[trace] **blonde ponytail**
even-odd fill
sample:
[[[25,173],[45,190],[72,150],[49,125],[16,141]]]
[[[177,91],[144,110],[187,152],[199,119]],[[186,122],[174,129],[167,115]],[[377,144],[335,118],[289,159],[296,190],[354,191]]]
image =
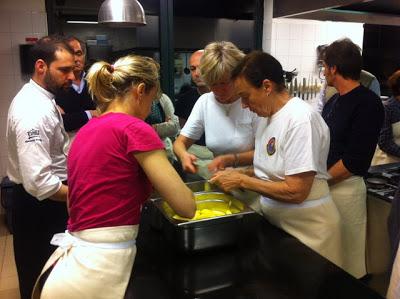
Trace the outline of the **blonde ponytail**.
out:
[[[104,61],[98,62],[92,65],[88,72],[87,78],[89,90],[92,97],[96,101],[99,111],[104,112],[110,103],[118,97],[121,97],[133,87],[141,83],[145,83],[145,89],[147,93],[151,88],[155,87],[159,88],[159,67],[157,62],[150,58],[136,55],[129,55],[119,59],[112,65]]]

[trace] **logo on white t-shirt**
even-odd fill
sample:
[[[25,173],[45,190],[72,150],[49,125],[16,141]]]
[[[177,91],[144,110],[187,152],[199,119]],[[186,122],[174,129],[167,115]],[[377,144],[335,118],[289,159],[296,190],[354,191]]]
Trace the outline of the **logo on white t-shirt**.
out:
[[[272,137],[268,142],[266,147],[268,155],[270,156],[274,154],[276,151],[276,147],[275,142],[276,144],[276,138],[274,137]]]

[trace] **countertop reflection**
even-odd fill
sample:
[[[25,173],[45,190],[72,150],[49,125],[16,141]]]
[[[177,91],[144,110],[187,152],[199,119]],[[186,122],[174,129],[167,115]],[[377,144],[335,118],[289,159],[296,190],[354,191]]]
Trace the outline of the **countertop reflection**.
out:
[[[238,299],[283,298],[311,299],[316,298],[364,298],[382,298],[379,294],[372,290],[289,235],[273,226],[258,214],[252,214],[244,219],[244,228],[240,235],[240,240],[236,246],[215,249],[188,254],[177,251],[172,244],[166,241],[161,231],[157,231],[150,224],[153,213],[151,205],[146,205],[143,209],[139,235],[137,241],[137,254],[130,282],[126,294],[125,299],[192,298],[234,298]]]

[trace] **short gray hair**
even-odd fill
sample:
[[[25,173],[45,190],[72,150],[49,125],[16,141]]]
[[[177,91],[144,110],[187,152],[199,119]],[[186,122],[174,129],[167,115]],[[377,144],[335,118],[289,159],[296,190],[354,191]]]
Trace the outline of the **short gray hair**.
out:
[[[220,41],[216,42],[213,42],[207,45],[204,50],[204,53],[201,59],[200,68],[200,72],[202,77],[207,85],[211,86],[225,78],[224,77],[228,76],[230,77],[233,70],[243,58],[246,55],[232,43],[227,41]]]

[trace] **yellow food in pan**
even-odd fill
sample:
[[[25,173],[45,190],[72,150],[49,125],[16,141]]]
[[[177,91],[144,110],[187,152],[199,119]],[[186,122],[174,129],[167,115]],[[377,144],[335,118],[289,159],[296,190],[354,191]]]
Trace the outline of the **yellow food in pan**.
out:
[[[198,220],[229,215],[239,213],[243,208],[243,204],[238,201],[232,197],[226,194],[220,193],[204,193],[195,195],[197,209],[193,218],[185,218],[173,213],[172,218],[179,220],[183,220],[187,221],[194,220]]]

